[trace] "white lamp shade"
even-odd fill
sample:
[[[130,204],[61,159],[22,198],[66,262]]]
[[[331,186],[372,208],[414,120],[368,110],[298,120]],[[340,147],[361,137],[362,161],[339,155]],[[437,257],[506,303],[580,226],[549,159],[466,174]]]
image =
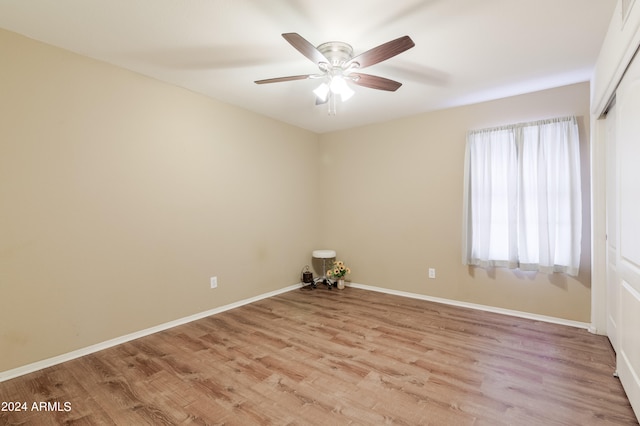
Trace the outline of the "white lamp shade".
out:
[[[320,86],[313,91],[314,93],[321,102],[326,102],[330,90],[329,85],[325,84],[327,83],[322,83]]]
[[[352,97],[355,92],[350,88],[345,80],[342,76],[334,76],[330,83],[330,89],[332,93],[337,94],[341,96],[342,101],[346,101]]]

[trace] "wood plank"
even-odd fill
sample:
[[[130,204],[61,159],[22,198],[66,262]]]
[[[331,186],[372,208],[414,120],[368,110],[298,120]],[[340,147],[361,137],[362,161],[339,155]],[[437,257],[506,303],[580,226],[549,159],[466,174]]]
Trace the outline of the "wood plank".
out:
[[[63,364],[0,383],[0,401],[71,403],[71,411],[45,412],[0,412],[0,424],[54,425],[63,424],[317,424],[554,425],[638,424],[619,381],[612,376],[616,358],[606,339],[579,329],[351,288],[339,292],[320,288],[313,291],[296,290],[95,353]]]

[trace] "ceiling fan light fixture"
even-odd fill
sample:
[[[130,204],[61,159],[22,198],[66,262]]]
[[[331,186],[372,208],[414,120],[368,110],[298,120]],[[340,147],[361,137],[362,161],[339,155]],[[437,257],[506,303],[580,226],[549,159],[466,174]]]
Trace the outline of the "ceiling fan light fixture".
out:
[[[335,115],[338,95],[343,103],[348,100],[355,94],[348,82],[361,86],[384,91],[395,91],[403,84],[383,77],[360,73],[359,70],[389,59],[415,46],[413,42],[409,36],[403,36],[380,45],[354,57],[352,45],[338,41],[333,41],[321,44],[316,47],[297,33],[283,33],[282,35],[289,44],[318,66],[321,74],[314,74],[298,75],[260,80],[254,82],[260,84],[309,79],[323,78],[324,82],[313,91],[316,96],[316,105],[327,103],[329,108],[329,115]]]

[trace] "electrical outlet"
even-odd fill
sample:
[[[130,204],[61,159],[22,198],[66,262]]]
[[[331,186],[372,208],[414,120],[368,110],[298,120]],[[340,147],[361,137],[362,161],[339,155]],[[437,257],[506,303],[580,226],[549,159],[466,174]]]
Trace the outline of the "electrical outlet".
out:
[[[217,281],[217,277],[211,277],[210,280],[210,286],[212,289],[217,288],[218,283]]]
[[[428,273],[429,278],[431,279],[435,279],[436,277],[436,272],[435,268],[429,268]]]

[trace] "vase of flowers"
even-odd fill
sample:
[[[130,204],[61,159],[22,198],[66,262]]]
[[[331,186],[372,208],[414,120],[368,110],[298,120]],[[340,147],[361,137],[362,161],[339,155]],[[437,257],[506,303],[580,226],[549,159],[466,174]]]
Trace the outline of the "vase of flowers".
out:
[[[345,265],[343,261],[335,260],[331,269],[327,271],[327,275],[333,279],[337,280],[337,289],[344,289],[344,277],[346,274],[350,274],[351,271],[350,268]]]

